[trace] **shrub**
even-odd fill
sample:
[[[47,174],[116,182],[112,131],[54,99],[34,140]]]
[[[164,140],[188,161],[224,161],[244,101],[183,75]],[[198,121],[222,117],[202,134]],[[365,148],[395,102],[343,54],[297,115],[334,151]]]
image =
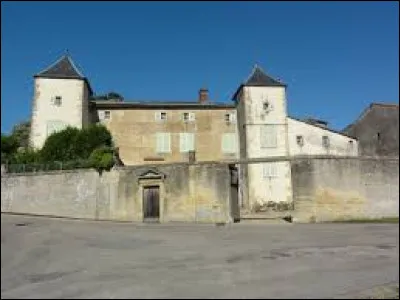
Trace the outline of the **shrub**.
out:
[[[112,147],[112,137],[110,133],[107,128],[103,125],[97,125],[95,124],[81,130],[77,136],[75,141],[76,145],[77,153],[77,157],[84,159],[87,159],[94,150],[94,149],[102,147]]]
[[[95,169],[101,173],[105,170],[109,170],[114,166],[113,149],[110,147],[104,146],[94,150],[91,154],[89,158],[89,162],[91,167]]]
[[[18,146],[18,142],[13,135],[7,136],[2,134],[1,137],[1,157],[2,163],[4,163],[12,159],[12,157],[17,150],[19,145]]]
[[[40,154],[39,152],[34,150],[34,149],[27,148],[25,149],[20,150],[22,151],[17,151],[14,155],[12,161],[12,163],[19,164],[29,164],[38,163],[41,161],[40,158]]]
[[[79,133],[79,129],[71,127],[67,127],[67,128],[61,131],[54,133],[47,138],[43,147],[40,151],[41,158],[46,162],[55,161],[67,161],[77,159],[77,147],[76,143],[77,137]]]

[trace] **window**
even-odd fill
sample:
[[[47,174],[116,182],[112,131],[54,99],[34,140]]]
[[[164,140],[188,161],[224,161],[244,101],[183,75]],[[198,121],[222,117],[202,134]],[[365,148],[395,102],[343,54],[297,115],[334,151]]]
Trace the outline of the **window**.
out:
[[[169,153],[171,152],[170,145],[170,133],[156,133],[156,152],[159,153]]]
[[[195,138],[194,133],[180,133],[180,152],[182,153],[192,151],[196,150],[195,149]]]
[[[322,139],[322,143],[323,147],[328,148],[330,146],[329,137],[327,136],[323,136]]]
[[[99,111],[98,113],[99,119],[100,121],[107,120],[111,119],[111,115],[110,111]]]
[[[237,148],[236,135],[235,133],[224,133],[222,137],[222,146],[221,144],[222,151],[223,153],[232,154],[237,152]]]
[[[299,146],[303,146],[304,144],[304,140],[302,135],[297,135],[296,138],[296,142]]]
[[[226,113],[224,116],[225,122],[229,123],[233,123],[236,122],[236,114],[231,112],[232,113]]]
[[[276,126],[272,125],[262,125],[264,126],[260,127],[260,134],[261,148],[276,148],[277,146],[277,137]]]
[[[184,114],[183,112],[182,118],[185,122],[194,121],[195,121],[195,113],[185,112]]]
[[[55,96],[52,100],[52,104],[56,106],[61,106],[62,102],[62,97],[60,96]]]
[[[156,112],[155,115],[155,120],[160,122],[161,121],[166,121],[167,119],[167,113],[165,112]]]
[[[265,179],[277,177],[277,164],[275,163],[264,163],[263,166],[263,178]]]

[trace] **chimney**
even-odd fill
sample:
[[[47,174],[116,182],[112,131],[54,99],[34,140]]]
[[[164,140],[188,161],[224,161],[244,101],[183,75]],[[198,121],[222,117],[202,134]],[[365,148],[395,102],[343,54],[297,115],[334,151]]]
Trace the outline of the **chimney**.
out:
[[[207,103],[209,99],[208,94],[208,89],[205,88],[201,88],[199,91],[199,100],[198,98],[199,103],[203,104]]]

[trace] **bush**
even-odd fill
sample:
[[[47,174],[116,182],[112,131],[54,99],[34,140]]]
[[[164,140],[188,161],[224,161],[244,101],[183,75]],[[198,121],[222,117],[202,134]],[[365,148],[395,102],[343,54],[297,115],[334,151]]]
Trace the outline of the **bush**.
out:
[[[76,143],[77,157],[84,159],[87,159],[94,150],[94,149],[102,147],[112,147],[112,137],[110,133],[106,127],[102,125],[91,125],[86,128],[82,129],[77,136],[75,143]]]
[[[71,127],[67,127],[67,128],[61,131],[54,133],[47,138],[43,147],[40,151],[41,158],[46,162],[55,161],[66,161],[73,160],[77,158],[77,147],[76,143],[77,137],[79,133],[79,129]]]
[[[100,173],[105,170],[109,170],[113,167],[114,163],[113,153],[113,149],[110,147],[103,146],[103,147],[98,148],[93,151],[90,156],[89,159],[90,166],[100,172]]]
[[[12,135],[8,136],[2,134],[1,137],[1,159],[2,163],[6,163],[6,162],[11,160],[13,158],[12,157],[19,147],[17,139],[13,136]]]
[[[43,160],[47,162],[54,161],[67,161],[88,159],[93,150],[104,146],[111,147],[112,145],[112,137],[107,128],[102,125],[91,125],[80,130],[76,128],[69,127],[59,132],[57,132],[49,136],[40,152]]]
[[[25,149],[20,150],[22,151],[17,151],[14,155],[11,161],[16,164],[27,164],[38,163],[41,161],[40,157],[40,153],[39,151],[35,151],[34,149],[27,148]]]

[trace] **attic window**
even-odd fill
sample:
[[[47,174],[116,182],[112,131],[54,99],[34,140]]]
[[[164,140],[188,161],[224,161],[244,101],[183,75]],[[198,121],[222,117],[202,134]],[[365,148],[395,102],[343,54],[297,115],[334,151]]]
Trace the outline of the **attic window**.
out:
[[[110,111],[104,111],[104,119],[110,119],[111,113],[110,115]]]

